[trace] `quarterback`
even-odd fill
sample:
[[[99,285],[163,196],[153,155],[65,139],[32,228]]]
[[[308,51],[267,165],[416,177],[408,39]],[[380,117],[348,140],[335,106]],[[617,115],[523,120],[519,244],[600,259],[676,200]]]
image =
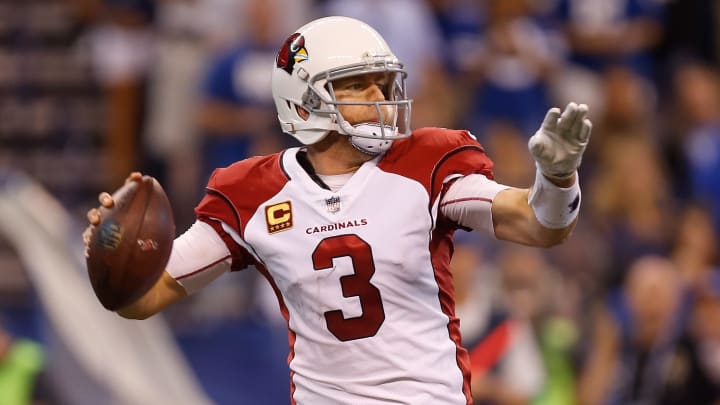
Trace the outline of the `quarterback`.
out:
[[[144,319],[197,290],[228,271],[236,271],[251,266],[263,274],[274,289],[289,331],[290,397],[294,404],[471,404],[469,358],[461,342],[449,267],[455,229],[473,229],[499,239],[539,247],[558,245],[570,235],[576,221],[581,198],[576,171],[592,131],[586,106],[571,103],[563,110],[552,108],[528,144],[537,167],[536,180],[530,189],[515,188],[493,182],[493,163],[477,140],[468,131],[437,128],[409,129],[411,101],[405,93],[405,70],[381,36],[367,24],[344,16],[317,19],[298,29],[282,45],[272,69],[272,91],[281,128],[305,146],[262,157],[253,157],[214,172],[196,209],[197,221],[176,240],[164,275],[145,296],[117,312],[127,318]],[[95,208],[87,214],[92,228],[101,220]],[[99,195],[102,206],[113,206],[109,193]],[[137,181],[141,176],[134,172],[128,181]]]

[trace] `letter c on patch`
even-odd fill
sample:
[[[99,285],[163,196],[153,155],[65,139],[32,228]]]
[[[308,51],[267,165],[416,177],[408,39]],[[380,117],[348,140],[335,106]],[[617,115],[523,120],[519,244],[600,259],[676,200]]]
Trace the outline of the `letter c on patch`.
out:
[[[291,211],[289,203],[285,202],[269,207],[268,206],[267,217],[268,223],[271,225],[275,225],[286,222],[291,218]]]

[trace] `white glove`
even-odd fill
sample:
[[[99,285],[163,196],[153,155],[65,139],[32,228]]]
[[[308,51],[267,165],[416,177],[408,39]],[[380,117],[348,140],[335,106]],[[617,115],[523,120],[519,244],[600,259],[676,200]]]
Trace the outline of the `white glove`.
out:
[[[562,179],[568,178],[573,175],[579,166],[590,137],[592,128],[592,122],[587,118],[588,106],[584,104],[577,105],[571,101],[562,113],[559,108],[550,108],[540,128],[529,140],[528,147],[543,175],[553,178]]]

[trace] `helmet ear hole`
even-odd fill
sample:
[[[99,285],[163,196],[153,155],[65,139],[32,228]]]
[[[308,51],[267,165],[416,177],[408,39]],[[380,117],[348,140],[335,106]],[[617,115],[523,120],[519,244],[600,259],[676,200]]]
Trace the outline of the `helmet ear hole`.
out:
[[[300,106],[296,105],[295,104],[295,108],[297,113],[303,120],[307,121],[310,115],[310,113],[304,108]]]

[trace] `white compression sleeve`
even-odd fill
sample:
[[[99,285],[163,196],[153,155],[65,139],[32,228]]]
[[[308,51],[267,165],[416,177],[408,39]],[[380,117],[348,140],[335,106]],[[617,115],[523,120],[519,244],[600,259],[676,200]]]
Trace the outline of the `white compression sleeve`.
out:
[[[544,227],[552,229],[559,229],[567,227],[574,221],[578,214],[581,200],[581,194],[579,184],[579,179],[576,174],[576,180],[574,184],[567,188],[562,188],[557,186],[552,183],[537,169],[535,182],[529,194],[528,201],[534,212],[537,219]]]
[[[444,194],[440,203],[440,210],[446,217],[460,225],[476,230],[482,230],[495,238],[491,209],[493,200],[498,192],[511,187],[492,181],[481,174],[472,174],[457,179]]]
[[[166,271],[190,293],[197,291],[230,269],[231,253],[221,238],[211,226],[201,221],[197,221],[184,233],[175,239]]]

